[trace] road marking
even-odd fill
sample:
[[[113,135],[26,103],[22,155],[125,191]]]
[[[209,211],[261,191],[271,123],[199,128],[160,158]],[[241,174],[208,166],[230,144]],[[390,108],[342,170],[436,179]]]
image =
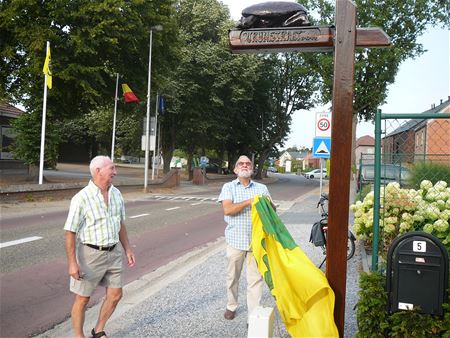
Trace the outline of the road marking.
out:
[[[141,214],[133,216],[128,217],[131,219],[136,218],[137,218],[149,215],[148,213],[144,213],[146,214]]]
[[[42,237],[34,236],[33,237],[29,237],[17,240],[0,243],[0,248],[3,248],[11,246],[25,243],[37,240],[42,239]]]
[[[181,208],[179,207],[171,207],[173,208],[164,209],[167,211],[175,210],[176,209]]]
[[[199,202],[197,203],[192,203],[191,206],[199,205],[203,203]]]

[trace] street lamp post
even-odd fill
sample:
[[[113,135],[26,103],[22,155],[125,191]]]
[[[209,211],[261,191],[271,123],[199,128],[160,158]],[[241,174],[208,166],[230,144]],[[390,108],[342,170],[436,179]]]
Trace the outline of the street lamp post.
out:
[[[148,174],[149,152],[149,140],[150,118],[150,104],[151,82],[151,71],[152,49],[152,34],[153,30],[158,31],[162,30],[162,25],[157,25],[150,28],[149,37],[149,51],[148,80],[147,101],[146,124],[145,147],[145,159],[144,182],[144,189],[147,189],[148,183]]]

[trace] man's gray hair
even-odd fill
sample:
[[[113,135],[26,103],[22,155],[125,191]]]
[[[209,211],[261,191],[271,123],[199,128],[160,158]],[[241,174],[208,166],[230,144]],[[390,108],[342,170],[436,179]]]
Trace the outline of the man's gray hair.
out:
[[[98,155],[91,160],[89,168],[90,168],[90,172],[92,177],[94,177],[95,171],[98,168],[102,169],[104,165],[106,160],[110,160],[110,158],[108,156]]]
[[[252,169],[253,167],[253,163],[250,158],[246,155],[240,155],[236,161],[235,164],[234,168],[237,168],[238,167],[238,163],[239,161],[242,157],[246,157],[249,161],[251,164]]]

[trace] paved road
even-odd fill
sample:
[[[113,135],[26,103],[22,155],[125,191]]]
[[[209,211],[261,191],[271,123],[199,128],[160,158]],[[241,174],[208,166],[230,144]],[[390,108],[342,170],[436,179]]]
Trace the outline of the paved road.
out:
[[[1,248],[0,263],[0,289],[2,297],[0,312],[1,337],[28,336],[45,330],[66,318],[69,314],[72,296],[67,290],[67,278],[62,227],[67,215],[69,200],[55,202],[3,205],[1,219],[1,243],[36,236],[43,239]],[[199,247],[215,241],[223,235],[224,224],[221,210],[216,201],[222,183],[212,184],[205,189],[185,185],[180,188],[178,194],[125,194],[127,215],[127,227],[138,258],[138,263],[135,268],[127,270],[126,283],[131,282]],[[269,187],[275,200],[288,205],[296,197],[317,187],[318,183],[294,175],[287,177],[279,175],[280,179]],[[103,296],[99,289],[92,298],[91,304],[95,304]]]

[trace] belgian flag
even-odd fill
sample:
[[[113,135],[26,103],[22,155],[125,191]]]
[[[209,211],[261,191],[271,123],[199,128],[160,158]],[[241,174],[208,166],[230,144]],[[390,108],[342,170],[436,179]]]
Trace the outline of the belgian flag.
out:
[[[323,272],[315,266],[297,245],[284,225],[272,207],[267,196],[256,196],[252,204],[252,250],[260,272],[270,289],[287,330],[292,337],[340,337],[333,316],[335,296]]]
[[[137,97],[127,84],[122,84],[122,87],[124,99],[126,103],[133,102],[139,102],[139,100]]]

